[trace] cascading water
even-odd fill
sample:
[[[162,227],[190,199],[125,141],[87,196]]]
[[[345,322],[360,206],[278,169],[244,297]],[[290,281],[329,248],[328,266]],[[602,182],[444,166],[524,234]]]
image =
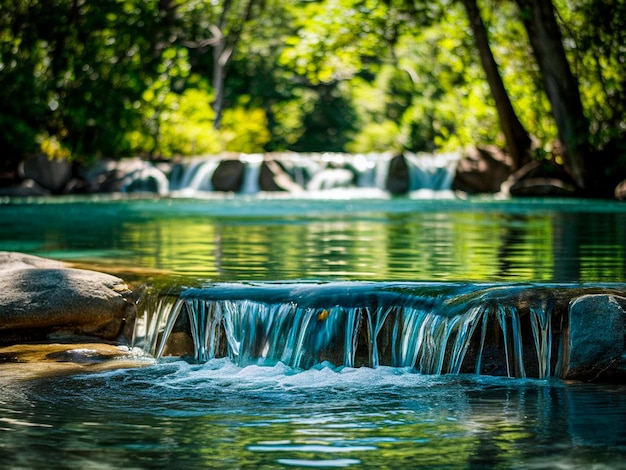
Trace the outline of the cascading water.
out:
[[[524,286],[439,283],[300,283],[217,284],[204,288],[189,288],[176,295],[157,296],[149,307],[144,307],[135,335],[135,344],[158,358],[169,355],[187,356],[197,363],[220,357],[229,357],[238,365],[275,365],[280,362],[294,368],[307,369],[324,362],[347,367],[377,367],[383,365],[413,369],[424,374],[455,374],[464,373],[545,378],[560,372],[552,363],[562,362],[564,318],[562,305],[558,310],[554,306],[568,297],[544,286]]]
[[[451,188],[456,167],[460,157],[458,153],[431,154],[431,155],[406,153],[405,155],[409,168],[409,190],[413,191],[423,189],[438,191]]]
[[[254,194],[266,190],[267,184],[274,190],[274,185],[267,183],[268,179],[289,179],[288,190],[316,192],[338,189],[371,189],[386,191],[390,183],[389,178],[395,178],[393,185],[401,185],[407,192],[423,190],[434,191],[446,191],[450,189],[460,155],[455,153],[445,154],[415,154],[407,153],[402,156],[406,170],[405,174],[390,174],[390,164],[394,157],[390,152],[365,154],[323,153],[244,154],[236,155],[195,157],[173,163],[160,163],[140,162],[140,169],[133,172],[124,179],[122,191],[127,192],[143,191],[154,192],[164,195],[169,193],[187,196],[199,193],[215,192],[214,177],[222,162],[238,162],[237,170],[229,169],[227,186],[229,191],[244,194]],[[265,188],[261,176],[263,164],[269,162],[280,162],[282,175],[265,176]]]

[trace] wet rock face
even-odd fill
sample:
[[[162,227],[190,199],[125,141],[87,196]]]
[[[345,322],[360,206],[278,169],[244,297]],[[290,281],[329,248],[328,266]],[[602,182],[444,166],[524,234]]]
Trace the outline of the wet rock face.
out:
[[[624,337],[626,322],[626,313],[623,308],[626,303],[626,298],[611,295],[597,294],[579,297],[572,302],[569,312],[569,330],[566,341],[565,347],[569,350],[568,359],[561,372],[562,377],[572,379],[592,380],[605,378],[609,378],[617,373],[625,351]]]
[[[135,308],[130,291],[122,279],[106,274],[87,270],[67,268],[58,262],[21,254],[0,252],[0,344],[10,344],[41,339],[91,337],[107,340],[115,340],[127,334],[134,320]]]
[[[218,166],[213,175],[211,180],[213,187],[216,191],[233,192],[239,192],[242,186],[245,172],[245,164],[239,160],[224,160]]]
[[[212,358],[230,357],[240,365],[259,364],[272,365],[279,361],[293,367],[306,369],[325,362],[351,367],[412,367],[422,374],[454,374],[459,373],[538,378],[558,377],[568,380],[626,382],[625,315],[626,295],[625,285],[602,286],[462,285],[379,284],[330,282],[314,284],[229,284],[184,290],[175,304],[167,304],[171,333],[154,331],[146,337],[157,338],[152,353],[156,356],[178,356],[193,362],[204,362]]]
[[[410,180],[410,171],[404,155],[396,155],[391,160],[389,164],[389,171],[386,183],[386,189],[393,194],[402,194],[408,192],[410,188],[409,178]]]

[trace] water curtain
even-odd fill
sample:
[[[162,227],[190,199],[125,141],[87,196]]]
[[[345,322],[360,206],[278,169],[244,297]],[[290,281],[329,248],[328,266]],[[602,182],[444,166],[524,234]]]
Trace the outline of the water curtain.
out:
[[[550,376],[556,361],[553,340],[554,322],[562,321],[554,313],[554,297],[549,289],[525,286],[502,286],[450,284],[353,283],[291,283],[217,284],[209,287],[185,289],[178,295],[160,295],[144,311],[135,333],[135,343],[158,358],[169,355],[184,356],[195,362],[205,362],[213,358],[228,357],[239,365],[274,365],[280,362],[295,368],[306,369],[325,362],[348,367],[369,367],[388,366],[414,369],[423,374],[450,374],[467,373],[544,378]]]
[[[420,190],[439,191],[450,190],[460,155],[456,153],[420,154],[406,153],[401,156],[405,171],[390,175],[390,166],[395,156],[389,152],[362,154],[326,153],[305,153],[299,154],[287,152],[272,154],[260,154],[218,155],[189,158],[169,165],[141,162],[124,178],[122,192],[153,191],[163,195],[173,193],[191,194],[216,191],[213,182],[214,177],[230,182],[225,184],[229,191],[245,194],[254,194],[264,190],[261,175],[264,164],[279,169],[281,174],[292,181],[291,190],[296,187],[301,191],[316,192],[335,189],[374,189],[386,191],[390,185],[389,179],[402,180],[404,192]],[[225,164],[230,165],[229,169],[220,173],[220,167]]]

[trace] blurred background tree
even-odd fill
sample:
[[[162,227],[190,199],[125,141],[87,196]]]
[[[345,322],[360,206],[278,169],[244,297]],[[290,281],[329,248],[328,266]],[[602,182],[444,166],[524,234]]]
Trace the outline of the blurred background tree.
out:
[[[516,157],[520,165],[529,158],[550,158],[569,165],[582,187],[614,175],[626,166],[626,32],[626,0],[437,0],[109,0],[97,3],[79,0],[0,0],[0,171],[13,172],[22,159],[36,153],[79,160],[138,155],[154,159],[223,152],[304,151],[435,151],[455,149],[474,144],[494,144],[511,149],[511,137],[506,125],[514,118],[534,143],[533,152]],[[558,59],[572,77],[566,99],[551,91],[551,65]],[[543,54],[537,32],[542,28],[562,46],[557,57]],[[577,141],[568,141],[567,118],[577,121]],[[576,101],[577,95],[581,105],[559,115],[561,103]],[[493,70],[487,71],[482,53],[491,52]],[[497,94],[490,80],[497,72],[502,88]],[[502,92],[509,103],[508,119],[501,111]],[[482,44],[476,26],[477,18],[482,22]],[[530,147],[527,139],[520,137],[521,147]]]

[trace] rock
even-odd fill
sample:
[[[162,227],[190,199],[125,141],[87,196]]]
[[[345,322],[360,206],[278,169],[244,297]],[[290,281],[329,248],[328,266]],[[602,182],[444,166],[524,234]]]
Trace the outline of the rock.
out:
[[[410,188],[410,183],[409,168],[406,159],[403,155],[396,155],[390,160],[388,174],[386,182],[386,190],[393,194],[403,194],[408,192]]]
[[[72,166],[70,162],[64,159],[51,159],[42,153],[28,158],[22,164],[20,170],[21,176],[26,179],[31,179],[41,186],[53,192],[57,193],[61,192],[72,177]]]
[[[502,151],[494,146],[488,146],[484,147],[473,147],[467,150],[458,163],[454,179],[452,185],[452,190],[461,191],[471,194],[482,193],[494,193],[499,192],[502,184],[509,178],[513,171],[513,165],[509,157]]]
[[[136,354],[127,348],[101,343],[80,343],[68,344],[53,343],[49,344],[24,344],[0,347],[0,384],[4,381],[13,383],[17,380],[28,380],[45,377],[101,371],[121,368],[142,367],[153,364],[154,360],[144,356]]]
[[[8,344],[39,339],[62,338],[88,336],[112,341],[130,333],[135,313],[135,305],[131,298],[131,292],[122,279],[106,274],[88,270],[67,268],[58,262],[21,254],[0,252],[0,343]]]
[[[575,182],[568,174],[563,167],[552,162],[546,160],[544,161],[532,161],[525,165],[513,174],[502,185],[502,192],[507,193],[512,196],[521,197],[543,197],[547,196],[564,197],[572,197],[577,195],[577,188]]]
[[[616,186],[614,193],[616,199],[619,200],[626,200],[626,180],[624,180]]]
[[[4,252],[0,251],[0,274],[16,269],[31,268],[61,268],[65,267],[65,264],[59,261],[21,253],[13,252]]]
[[[569,310],[569,331],[564,337],[561,354],[561,377],[566,379],[591,380],[604,379],[612,374],[620,362],[624,353],[624,335],[626,323],[626,314],[623,307],[626,303],[626,299],[608,294],[590,294],[578,298],[572,301]]]
[[[169,181],[164,173],[158,168],[148,163],[145,163],[143,168],[131,173],[127,174],[123,180],[122,191],[129,193],[138,192],[145,192],[154,193],[162,195],[166,195],[169,191]]]
[[[27,179],[17,184],[0,188],[0,195],[4,196],[15,197],[42,196],[46,196],[51,194],[51,191],[43,187],[33,180],[31,179]]]
[[[241,190],[245,173],[245,164],[239,160],[228,159],[230,160],[225,160],[220,163],[213,174],[211,181],[214,190],[228,192],[238,192]]]
[[[262,191],[277,191],[300,192],[303,188],[294,181],[290,175],[286,172],[281,163],[275,160],[265,160],[261,166],[259,178],[259,186]]]
[[[169,337],[162,354],[165,357],[169,356],[182,357],[193,357],[195,348],[193,339],[185,332],[173,332]]]
[[[577,191],[575,186],[565,183],[561,180],[556,178],[531,178],[533,179],[522,180],[515,183],[508,191],[510,195],[518,197],[572,197],[576,195]]]
[[[151,162],[145,161],[138,158],[133,158],[117,161],[109,159],[104,159],[92,166],[81,171],[82,184],[73,183],[73,190],[77,192],[91,193],[108,192],[152,192],[165,195],[169,189],[169,181],[164,171],[170,171],[171,166],[160,164],[155,165]]]

